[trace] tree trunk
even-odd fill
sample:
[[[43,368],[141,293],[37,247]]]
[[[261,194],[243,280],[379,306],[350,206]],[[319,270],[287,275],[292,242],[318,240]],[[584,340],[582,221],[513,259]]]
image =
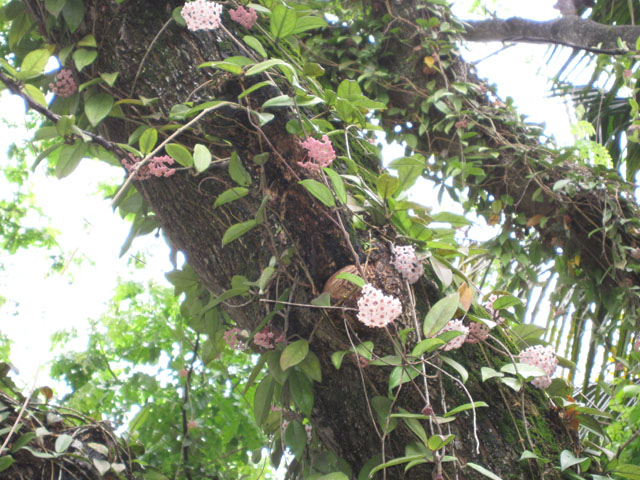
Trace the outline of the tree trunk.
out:
[[[239,275],[255,281],[275,256],[278,271],[261,296],[244,306],[244,299],[227,301],[223,309],[240,327],[253,331],[275,307],[261,299],[275,300],[289,289],[285,301],[305,305],[322,292],[325,282],[340,268],[369,260],[373,270],[373,282],[406,297],[406,293],[393,273],[386,239],[376,231],[372,242],[353,228],[348,210],[339,211],[346,228],[342,229],[333,212],[315,199],[297,182],[306,175],[296,164],[305,157],[298,138],[286,132],[287,115],[279,114],[260,131],[245,111],[223,107],[209,114],[176,140],[186,145],[205,143],[216,157],[228,158],[235,150],[251,177],[250,193],[242,199],[214,209],[214,200],[234,184],[224,162],[197,176],[186,170],[168,178],[134,182],[174,249],[183,251],[204,286],[216,297],[231,288],[233,277]],[[196,104],[213,99],[234,99],[256,79],[196,67],[202,63],[240,54],[227,35],[218,31],[193,33],[171,22],[156,39],[178,1],[137,0],[121,3],[85,0],[85,17],[73,40],[92,32],[99,47],[98,61],[80,75],[85,82],[101,73],[120,72],[112,94],[121,99],[143,97],[157,99],[149,106],[121,105],[122,117],[107,120],[99,132],[112,141],[124,143],[139,125],[166,125],[172,106],[190,101]],[[322,382],[314,386],[315,402],[311,420],[325,447],[349,464],[355,476],[368,460],[381,452],[381,440],[369,404],[374,395],[386,396],[389,368],[359,368],[349,355],[339,371],[331,363],[331,353],[351,348],[351,342],[374,341],[379,357],[392,352],[385,331],[358,327],[353,316],[289,305],[272,318],[278,328],[286,329],[287,339],[307,338],[322,367]],[[524,397],[494,383],[480,381],[479,366],[501,365],[481,346],[467,346],[455,357],[472,373],[466,385],[474,401],[485,401],[491,407],[477,410],[477,427],[474,431],[470,412],[459,414],[456,421],[442,427],[456,434],[455,453],[460,461],[480,464],[504,478],[542,478],[544,474],[538,464],[518,461],[524,449],[535,449],[538,455],[556,459],[562,449],[572,449],[574,439],[543,394],[527,386]],[[396,38],[385,40],[390,54],[381,59],[384,67],[423,85],[422,56],[401,55],[424,39],[408,20],[424,14],[410,1],[392,12],[399,27]],[[497,194],[514,189],[529,195],[525,173],[508,168],[514,146],[481,185]],[[469,401],[459,384],[447,377],[428,385],[435,413]],[[413,439],[408,428],[400,427],[385,440],[385,460],[403,456],[405,445]],[[248,233],[222,247],[222,237],[231,225],[257,218],[264,221]],[[405,383],[396,403],[412,413],[421,413],[426,403]],[[423,316],[439,295],[426,279],[416,289],[419,316]],[[402,466],[389,470],[388,478],[428,478],[432,463],[404,472]],[[394,106],[409,110],[415,106],[408,93],[394,85],[388,92]],[[420,146],[428,154],[454,150],[458,147],[436,134],[431,143]],[[44,12],[43,1],[24,0],[45,32],[44,20],[35,12]],[[70,40],[54,30],[48,32],[50,41],[63,48]],[[449,70],[466,73],[466,65],[451,57]],[[502,124],[503,133],[517,139],[522,129]],[[251,161],[256,154],[269,152],[269,160],[263,167]],[[458,478],[484,478],[472,469],[459,470]],[[439,121],[443,114],[432,109],[432,125]],[[345,327],[355,330],[359,338],[349,339]],[[524,198],[518,204],[520,208],[535,208]],[[536,146],[530,142],[522,148],[534,154]],[[346,238],[349,233],[355,248],[356,260]],[[388,114],[382,119],[389,124],[399,120]],[[261,94],[272,96],[279,94],[264,88]],[[557,472],[548,471],[545,478],[558,478]],[[342,74],[335,67],[326,77]],[[477,128],[491,142],[490,132]],[[477,451],[473,433],[480,437]],[[447,473],[454,468],[444,463]],[[470,74],[467,81],[478,82]],[[260,207],[266,198],[266,210]],[[373,254],[366,246],[375,246]]]

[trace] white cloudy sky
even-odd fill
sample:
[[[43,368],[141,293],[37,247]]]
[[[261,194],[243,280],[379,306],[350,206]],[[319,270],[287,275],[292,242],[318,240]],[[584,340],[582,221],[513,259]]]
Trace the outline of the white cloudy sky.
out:
[[[127,235],[129,226],[112,213],[108,202],[95,193],[98,183],[107,178],[122,178],[122,171],[86,159],[75,173],[62,181],[46,177],[41,166],[31,178],[38,203],[60,233],[59,242],[68,258],[74,251],[77,258],[87,258],[80,266],[71,261],[64,275],[49,273],[49,252],[35,251],[20,252],[14,256],[0,255],[6,269],[0,272],[0,294],[8,299],[7,305],[0,308],[0,330],[14,340],[11,362],[20,370],[20,378],[25,385],[32,384],[39,367],[45,365],[50,356],[48,337],[57,330],[74,327],[81,331],[85,329],[87,318],[97,318],[104,309],[104,302],[108,301],[119,276],[128,278],[131,269],[127,266],[128,258],[118,258],[120,246]],[[541,100],[548,95],[544,64],[547,46],[516,46],[477,64],[479,73],[498,85],[501,97],[512,96],[521,110],[535,122],[547,122],[549,134],[555,134],[563,143],[570,142],[566,107],[558,100]],[[555,0],[507,0],[499,3],[507,6],[495,9],[501,17],[515,15],[540,20],[555,18],[558,12],[551,8]],[[163,271],[170,269],[166,247],[162,241],[150,237],[133,245],[143,247],[154,257],[144,272],[145,277],[163,281]],[[22,101],[3,95],[0,110],[18,124],[24,121]],[[495,45],[475,45],[466,55],[471,59],[483,58],[502,47]],[[5,152],[9,141],[21,136],[27,138],[24,129],[0,132],[0,152]],[[456,1],[456,12],[464,19],[472,0]],[[39,373],[38,384],[46,380],[46,368]]]

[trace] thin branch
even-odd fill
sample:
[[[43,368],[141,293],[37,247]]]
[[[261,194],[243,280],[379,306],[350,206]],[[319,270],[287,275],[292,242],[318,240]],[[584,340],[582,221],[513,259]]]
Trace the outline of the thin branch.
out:
[[[478,21],[465,21],[466,31],[463,35],[464,40],[478,42],[487,42],[492,41],[552,44],[565,46],[599,54],[622,55],[634,50],[636,41],[640,34],[640,27],[631,25],[606,25],[576,16],[569,16],[549,21],[539,22],[515,17],[507,19],[494,19]],[[622,45],[626,44],[626,48],[619,45],[618,40],[622,40]]]

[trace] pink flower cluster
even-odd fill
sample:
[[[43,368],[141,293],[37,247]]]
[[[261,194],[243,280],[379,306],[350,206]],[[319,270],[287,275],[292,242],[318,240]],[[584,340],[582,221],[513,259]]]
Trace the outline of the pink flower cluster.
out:
[[[277,344],[285,341],[285,336],[281,333],[278,335],[270,326],[265,327],[259,332],[254,336],[253,341],[255,345],[262,347],[266,349],[274,349]]]
[[[494,302],[498,299],[498,295],[492,294],[489,298],[489,302],[487,306],[487,310],[488,310],[492,318],[491,318],[497,325],[501,325],[505,320],[504,318],[499,316],[498,312],[493,308]]]
[[[257,14],[254,8],[250,6],[249,11],[242,6],[239,6],[236,10],[231,9],[229,12],[231,19],[247,29],[251,29],[251,28],[257,19]]]
[[[402,313],[402,307],[399,299],[389,295],[384,295],[383,292],[375,288],[371,284],[367,284],[362,287],[362,295],[357,302],[359,310],[358,313],[358,320],[370,327],[383,327],[390,323]]]
[[[395,257],[393,261],[393,264],[397,271],[411,284],[416,282],[424,275],[424,270],[422,262],[417,259],[414,247],[409,245],[410,246],[394,246],[393,248]]]
[[[636,352],[640,352],[640,335],[638,335],[634,343],[634,348]]]
[[[238,328],[235,327],[231,329],[226,331],[223,336],[224,340],[230,348],[237,350],[245,350],[247,347],[246,343],[238,338],[239,335],[246,338],[246,332],[244,332]]]
[[[469,331],[468,336],[466,340],[467,343],[474,344],[479,342],[484,341],[488,338],[490,330],[488,326],[481,322],[471,322],[469,327]]]
[[[544,376],[534,378],[531,383],[538,388],[544,389],[549,387],[551,384],[551,376],[557,367],[558,361],[554,351],[551,346],[544,347],[540,345],[534,345],[522,351],[519,355],[519,362],[538,367],[547,374]]]
[[[153,177],[169,177],[175,173],[175,169],[168,166],[174,164],[174,159],[167,155],[153,157],[150,161],[139,169],[135,174],[134,180],[147,180]],[[130,174],[135,171],[136,166],[141,160],[130,153],[128,158],[122,159],[122,164]]]
[[[74,94],[77,90],[77,86],[72,73],[71,69],[62,69],[56,76],[54,82],[49,84],[49,88],[58,96],[63,97],[68,97]]]
[[[440,330],[439,334],[449,331],[458,331],[464,334],[454,338],[446,343],[442,348],[444,351],[448,351],[460,348],[464,344],[467,339],[469,332],[469,327],[465,326],[461,320],[451,320]]]
[[[188,29],[193,31],[200,30],[210,30],[220,27],[221,21],[222,5],[215,2],[210,2],[206,0],[196,0],[191,2],[186,2],[182,9],[181,14],[185,21]]]
[[[298,165],[312,171],[318,171],[320,168],[330,166],[336,156],[331,143],[327,135],[323,135],[321,142],[311,137],[300,144],[304,148],[308,151],[307,156],[309,160],[305,162],[298,162]]]

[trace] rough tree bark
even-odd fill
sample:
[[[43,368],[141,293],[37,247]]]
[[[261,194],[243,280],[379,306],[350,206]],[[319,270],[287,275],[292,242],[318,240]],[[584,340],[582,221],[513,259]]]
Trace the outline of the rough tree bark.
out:
[[[355,261],[340,228],[330,219],[328,210],[313,200],[297,182],[302,171],[294,165],[303,155],[298,139],[285,132],[286,117],[280,114],[259,133],[244,111],[221,108],[179,139],[183,143],[207,142],[212,152],[221,157],[229,156],[232,144],[251,173],[255,189],[244,199],[213,210],[212,205],[218,195],[232,185],[226,169],[212,169],[200,176],[182,172],[169,178],[136,183],[136,187],[145,198],[173,247],[183,251],[205,286],[217,295],[230,288],[233,275],[244,275],[254,280],[273,255],[279,257],[284,249],[291,249],[293,261],[265,296],[276,299],[286,287],[293,287],[291,302],[306,303],[320,293],[326,280],[337,270]],[[196,68],[198,64],[236,54],[234,44],[223,34],[201,32],[194,34],[171,23],[151,46],[152,40],[181,1],[136,0],[117,4],[98,0],[85,0],[86,16],[74,39],[93,32],[99,47],[98,61],[82,76],[85,81],[101,72],[121,72],[112,94],[122,98],[139,95],[159,99],[149,107],[123,107],[123,118],[109,118],[99,133],[111,140],[123,143],[140,124],[153,124],[155,118],[167,119],[172,105],[190,100],[235,99],[242,90],[238,77]],[[367,397],[386,393],[385,375],[374,369],[360,370],[350,360],[338,371],[331,365],[330,353],[350,347],[344,326],[351,318],[291,306],[287,312],[288,337],[312,338],[311,347],[322,361],[323,381],[314,390],[316,400],[312,420],[324,445],[349,463],[355,475],[366,461],[380,452],[380,442],[367,407]],[[526,441],[520,409],[525,409],[527,427],[540,456],[556,457],[563,448],[572,449],[573,437],[542,395],[528,388],[524,404],[513,391],[480,381],[478,370],[486,361],[474,346],[459,358],[472,373],[468,386],[474,400],[485,400],[492,408],[478,410],[478,432],[480,447],[477,453],[468,415],[461,415],[451,429],[457,434],[456,454],[460,460],[480,463],[503,478],[543,478],[538,466],[517,461],[523,450],[531,448]],[[390,55],[381,60],[386,67],[402,73],[417,85],[424,84],[421,71],[404,53],[408,45],[418,45],[422,35],[408,19],[423,15],[413,2],[406,2],[391,12],[401,25],[396,39],[388,40]],[[222,248],[221,237],[230,225],[254,217],[265,194],[268,198],[266,220],[261,227]],[[527,175],[508,169],[508,155],[485,185],[499,192],[505,189],[527,192]],[[228,308],[228,313],[240,326],[252,330],[271,309],[269,304],[254,302],[241,308]],[[430,385],[436,409],[444,397],[455,402],[467,401],[454,382]],[[386,441],[386,459],[401,456],[410,434],[400,428]],[[378,282],[388,281],[389,255],[383,244],[371,258]],[[423,315],[436,298],[426,281],[418,288],[419,314]],[[407,390],[399,403],[412,412],[420,412],[425,403]],[[411,93],[399,88],[389,93],[394,104],[414,108]],[[441,152],[453,148],[449,139],[434,138],[432,144],[421,145],[425,152]],[[44,19],[37,14],[45,10],[41,0],[24,0],[45,33]],[[361,340],[374,339],[383,353],[386,341],[383,334],[360,329]],[[270,161],[262,168],[246,160],[261,152],[270,152]],[[50,41],[62,47],[70,41],[59,32],[48,32]],[[426,478],[427,470],[411,469],[407,478]],[[450,69],[467,73],[467,67],[455,58]],[[465,469],[458,478],[480,478],[479,474]],[[358,255],[362,261],[367,255],[354,235]],[[386,478],[405,478],[402,469],[396,469]],[[134,89],[133,83],[144,55],[148,54]],[[491,144],[493,133],[479,129]],[[440,112],[433,112],[433,123],[439,121]],[[512,128],[513,137],[519,136],[518,128]],[[528,151],[535,151],[536,145],[526,145]],[[349,231],[348,215],[342,215]],[[469,73],[468,81],[478,81]],[[557,474],[547,471],[547,479]],[[384,121],[397,121],[389,115]],[[391,282],[389,289],[400,288]]]

